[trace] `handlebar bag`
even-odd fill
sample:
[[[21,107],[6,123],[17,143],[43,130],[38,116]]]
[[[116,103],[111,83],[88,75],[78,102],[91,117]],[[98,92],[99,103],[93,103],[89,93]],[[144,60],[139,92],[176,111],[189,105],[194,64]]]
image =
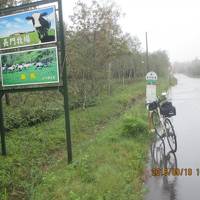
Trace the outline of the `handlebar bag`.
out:
[[[155,110],[156,109],[158,105],[157,106],[157,102],[153,101],[155,102],[149,103],[148,108],[150,111]]]

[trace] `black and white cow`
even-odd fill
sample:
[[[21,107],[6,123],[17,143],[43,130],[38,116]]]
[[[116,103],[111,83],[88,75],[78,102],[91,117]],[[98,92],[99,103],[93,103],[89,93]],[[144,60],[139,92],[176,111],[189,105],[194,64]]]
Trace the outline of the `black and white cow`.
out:
[[[8,73],[9,72],[14,72],[15,71],[15,67],[13,65],[7,68]]]
[[[33,13],[32,16],[30,16],[26,17],[26,20],[32,20],[32,23],[34,27],[38,34],[39,38],[42,43],[44,42],[48,42],[56,40],[54,36],[48,36],[48,30],[50,29],[51,25],[51,23],[44,18],[44,17],[48,15],[46,12],[44,13]]]
[[[7,72],[7,68],[8,68],[6,64],[5,65],[4,64],[2,68],[3,72]]]

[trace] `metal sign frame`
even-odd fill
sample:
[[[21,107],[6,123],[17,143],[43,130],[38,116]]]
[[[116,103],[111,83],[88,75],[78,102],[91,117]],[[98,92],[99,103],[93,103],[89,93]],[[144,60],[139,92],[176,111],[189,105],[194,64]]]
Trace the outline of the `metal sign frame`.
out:
[[[21,87],[11,88],[7,87],[3,88],[4,87],[0,88],[0,135],[2,155],[7,155],[6,146],[5,129],[4,125],[3,110],[3,105],[2,100],[4,95],[8,93],[25,92],[33,91],[50,90],[58,90],[62,93],[64,100],[65,121],[66,139],[67,147],[68,163],[72,163],[72,146],[71,139],[70,118],[69,111],[68,88],[67,71],[66,60],[66,55],[65,44],[65,40],[64,29],[63,18],[62,1],[60,0],[40,0],[40,1],[24,4],[19,6],[2,9],[0,11],[0,17],[2,16],[9,15],[15,13],[23,12],[25,10],[29,10],[32,8],[33,11],[35,7],[49,4],[53,3],[57,3],[57,7],[58,6],[56,11],[58,12],[59,21],[57,25],[57,31],[60,31],[57,35],[57,42],[54,43],[54,47],[56,44],[59,54],[58,52],[59,61],[59,65],[60,71],[62,68],[62,77],[60,77],[60,80],[62,80],[62,83],[56,84],[39,85],[36,87],[26,87]],[[16,48],[16,50],[21,51],[27,49],[24,47],[22,48]],[[8,52],[10,52],[6,50],[0,50],[0,54]],[[37,45],[39,49],[41,46],[45,47],[45,44],[41,45]],[[36,49],[37,48],[35,44],[34,49]]]

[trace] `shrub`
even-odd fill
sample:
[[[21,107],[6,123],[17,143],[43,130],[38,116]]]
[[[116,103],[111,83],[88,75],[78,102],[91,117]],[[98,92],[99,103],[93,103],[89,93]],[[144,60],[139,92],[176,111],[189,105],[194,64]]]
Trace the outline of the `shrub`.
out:
[[[43,106],[31,107],[23,105],[25,106],[14,110],[10,109],[7,109],[5,113],[5,125],[6,129],[10,130],[15,128],[32,126],[43,122],[52,120],[57,118],[63,112],[62,110],[58,108],[42,107]]]
[[[137,117],[129,116],[125,117],[125,118],[123,122],[123,125],[122,130],[124,135],[130,136],[134,136],[134,137],[142,134],[146,132],[147,132],[147,126],[146,122],[142,119]]]

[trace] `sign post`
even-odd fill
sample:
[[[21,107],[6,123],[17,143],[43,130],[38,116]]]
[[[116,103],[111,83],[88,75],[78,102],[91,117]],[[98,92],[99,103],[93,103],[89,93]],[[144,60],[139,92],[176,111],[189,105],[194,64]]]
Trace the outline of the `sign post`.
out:
[[[1,145],[2,155],[4,155],[5,157],[6,153],[6,149],[5,134],[4,124],[3,117],[3,108],[2,104],[3,94],[1,91],[0,96],[0,131]]]
[[[157,99],[156,90],[157,78],[157,74],[155,72],[151,71],[146,74],[146,83],[147,81],[146,90],[146,104],[148,104],[156,100]],[[148,111],[148,125],[150,131],[152,127],[151,118],[151,111]]]
[[[58,5],[60,12],[59,11],[60,27],[60,37],[62,42],[61,43],[61,51],[62,63],[61,63],[63,66],[63,88],[62,92],[64,97],[64,101],[65,117],[66,136],[67,142],[68,161],[68,163],[70,163],[72,162],[72,149],[71,138],[70,121],[69,109],[68,94],[68,90],[67,73],[66,59],[65,42],[64,30],[63,19],[62,2],[61,0],[58,0]]]
[[[41,0],[21,5],[15,7],[11,7],[0,10],[0,26],[8,22],[12,26],[8,26],[4,29],[0,29],[0,108],[0,134],[2,155],[6,155],[6,149],[5,132],[3,120],[3,108],[2,101],[3,95],[9,93],[34,91],[49,90],[59,90],[63,95],[64,101],[65,121],[66,137],[67,143],[68,163],[72,163],[72,149],[71,138],[70,121],[68,95],[67,70],[66,62],[65,39],[63,19],[62,3],[61,0]]]

